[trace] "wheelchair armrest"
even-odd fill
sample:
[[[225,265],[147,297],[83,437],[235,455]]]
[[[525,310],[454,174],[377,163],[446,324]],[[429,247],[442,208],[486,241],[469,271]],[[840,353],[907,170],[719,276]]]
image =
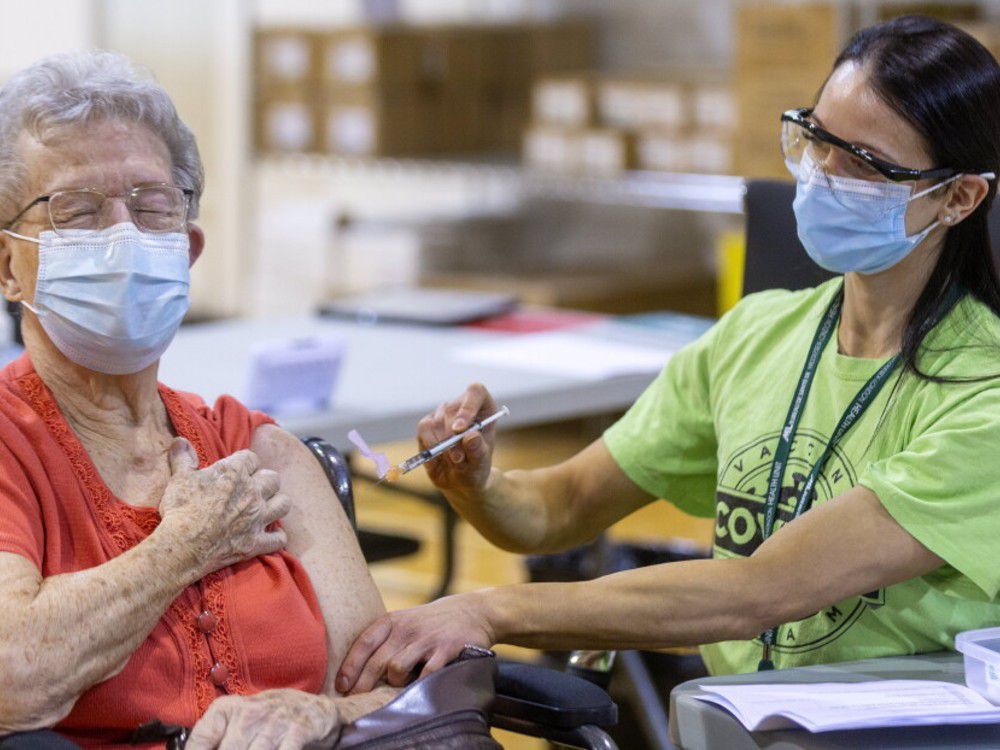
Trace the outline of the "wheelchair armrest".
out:
[[[536,725],[558,729],[573,729],[587,725],[606,727],[614,725],[618,717],[617,706],[606,692],[599,687],[579,677],[539,666],[500,661],[496,683],[496,696],[492,708],[494,715],[529,722]]]

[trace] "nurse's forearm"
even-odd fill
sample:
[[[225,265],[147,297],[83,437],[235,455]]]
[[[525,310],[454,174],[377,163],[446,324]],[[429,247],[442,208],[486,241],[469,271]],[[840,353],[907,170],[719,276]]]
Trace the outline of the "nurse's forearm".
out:
[[[789,615],[775,592],[755,574],[754,565],[749,559],[684,561],[627,571],[585,582],[528,584],[501,587],[481,592],[479,601],[499,643],[543,649],[651,649],[752,638]]]
[[[943,560],[920,543],[896,522],[871,491],[860,485],[783,526],[749,557],[671,563],[623,572],[587,582],[563,584],[527,584],[488,590],[477,601],[498,642],[542,648],[656,648],[752,638],[773,626],[802,619],[844,599],[924,575],[942,565]]]
[[[612,457],[601,438],[563,463],[541,469],[501,471],[494,467],[483,491],[467,496],[448,494],[448,498],[461,515],[494,544],[507,550],[525,553],[553,552],[575,547],[590,540],[615,522],[654,499],[627,477]]]

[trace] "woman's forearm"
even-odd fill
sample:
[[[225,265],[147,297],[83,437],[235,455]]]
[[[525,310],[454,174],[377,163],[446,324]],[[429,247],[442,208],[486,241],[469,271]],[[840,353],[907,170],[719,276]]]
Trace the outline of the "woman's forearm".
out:
[[[88,570],[45,578],[18,576],[6,584],[2,601],[3,616],[0,620],[0,670],[4,675],[4,688],[0,693],[0,733],[49,726],[65,716],[83,691],[118,672],[154,627],[174,599],[200,577],[199,562],[183,545],[177,532],[163,524],[146,540],[114,559]]]
[[[505,550],[525,553],[543,550],[551,531],[550,503],[558,502],[562,493],[557,483],[547,476],[548,470],[516,470],[505,472],[494,466],[484,490],[472,496],[448,494],[448,498],[461,515],[492,543]]]
[[[338,708],[340,718],[343,723],[350,723],[381,708],[397,696],[402,689],[386,685],[382,685],[367,693],[338,697],[334,699]]]
[[[584,582],[528,584],[501,587],[474,593],[493,627],[497,642],[542,649],[653,649],[755,637],[782,613],[766,605],[770,593],[756,582],[752,566],[747,559],[686,561],[631,570]]]

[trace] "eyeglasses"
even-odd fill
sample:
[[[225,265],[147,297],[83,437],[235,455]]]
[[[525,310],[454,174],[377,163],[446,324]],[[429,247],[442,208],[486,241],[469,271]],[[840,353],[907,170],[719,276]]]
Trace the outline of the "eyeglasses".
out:
[[[97,230],[106,226],[108,202],[113,199],[123,199],[133,223],[142,231],[153,233],[184,231],[187,222],[192,190],[158,184],[135,187],[123,195],[107,195],[94,189],[77,189],[57,191],[50,194],[37,197],[20,211],[3,229],[11,229],[32,208],[41,203],[47,204],[49,222],[56,235],[61,236],[65,233],[80,230]]]
[[[956,170],[946,167],[923,170],[902,167],[878,158],[862,147],[850,143],[830,133],[809,119],[813,111],[810,107],[786,111],[781,117],[782,124],[781,147],[785,159],[797,166],[806,154],[815,164],[824,165],[834,148],[840,149],[847,157],[840,168],[841,176],[872,180],[887,180],[895,182],[946,178],[957,174]]]

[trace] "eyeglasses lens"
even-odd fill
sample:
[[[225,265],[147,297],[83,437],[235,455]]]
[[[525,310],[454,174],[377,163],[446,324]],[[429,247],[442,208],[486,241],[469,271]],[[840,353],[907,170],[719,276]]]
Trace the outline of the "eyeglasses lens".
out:
[[[125,200],[132,221],[140,230],[156,233],[183,231],[187,218],[188,200],[182,189],[166,186],[148,186],[134,189]],[[71,190],[54,193],[49,200],[49,214],[51,223],[55,232],[78,230],[97,230],[110,225],[110,213],[109,198],[101,193],[89,190]]]

